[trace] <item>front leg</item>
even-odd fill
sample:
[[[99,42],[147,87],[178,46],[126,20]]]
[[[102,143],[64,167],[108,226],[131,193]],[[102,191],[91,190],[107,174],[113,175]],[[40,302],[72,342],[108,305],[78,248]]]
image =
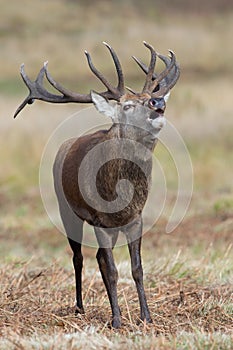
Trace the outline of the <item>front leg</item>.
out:
[[[143,281],[143,272],[141,260],[141,244],[142,226],[142,222],[141,217],[135,221],[127,228],[127,232],[125,232],[127,238],[129,253],[130,253],[131,263],[132,275],[135,282],[139,299],[140,307],[140,318],[148,323],[152,322],[146,298]]]

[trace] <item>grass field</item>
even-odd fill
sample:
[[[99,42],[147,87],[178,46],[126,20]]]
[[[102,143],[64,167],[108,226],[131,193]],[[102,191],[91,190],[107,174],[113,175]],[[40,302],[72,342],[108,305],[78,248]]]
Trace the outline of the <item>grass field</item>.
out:
[[[95,4],[70,1],[37,1],[21,0],[20,5],[0,0],[1,11],[0,38],[0,128],[1,132],[0,145],[1,166],[0,177],[0,275],[1,279],[0,314],[0,349],[207,349],[233,349],[233,251],[232,247],[233,219],[233,140],[232,136],[233,128],[232,106],[233,48],[231,44],[233,32],[233,10],[227,1],[197,1],[193,6],[186,1],[174,1],[173,7],[166,1],[145,1],[143,7],[139,1],[115,2],[100,1]],[[162,53],[166,53],[169,47],[175,51],[181,66],[181,77],[169,101],[167,115],[184,139],[192,159],[194,175],[194,191],[189,209],[184,220],[171,235],[165,234],[166,219],[163,215],[153,228],[143,236],[143,260],[146,290],[153,321],[150,326],[140,322],[136,291],[131,277],[128,252],[126,247],[115,248],[115,256],[119,272],[118,294],[122,313],[123,327],[116,331],[109,327],[111,313],[107,297],[95,259],[96,249],[84,246],[84,259],[83,287],[85,315],[74,318],[74,278],[71,260],[71,253],[65,238],[51,223],[43,207],[38,182],[38,176],[41,154],[50,135],[60,122],[82,107],[73,105],[53,105],[37,102],[23,111],[16,120],[11,119],[14,111],[27,93],[19,76],[19,65],[24,62],[29,75],[34,78],[44,61],[48,59],[51,74],[69,88],[82,92],[101,88],[88,71],[83,52],[85,48],[91,52],[96,65],[112,79],[112,64],[101,42],[105,40],[113,45],[121,58],[128,85],[136,89],[142,88],[143,80],[141,73],[130,58],[132,54],[148,61],[148,53],[142,45],[142,40],[146,40]],[[168,201],[173,201],[177,184],[177,175],[171,162],[159,144],[155,152],[162,159],[168,185]]]

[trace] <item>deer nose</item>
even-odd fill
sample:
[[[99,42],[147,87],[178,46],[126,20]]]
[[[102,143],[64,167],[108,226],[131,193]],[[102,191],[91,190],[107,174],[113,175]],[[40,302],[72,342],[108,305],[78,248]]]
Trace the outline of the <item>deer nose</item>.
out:
[[[164,98],[151,98],[148,103],[150,107],[157,111],[158,112],[162,114],[164,111],[166,106]]]
[[[163,116],[166,106],[165,100],[162,98],[151,98],[149,101],[149,105],[152,110],[149,118],[154,120],[155,119],[159,117]]]

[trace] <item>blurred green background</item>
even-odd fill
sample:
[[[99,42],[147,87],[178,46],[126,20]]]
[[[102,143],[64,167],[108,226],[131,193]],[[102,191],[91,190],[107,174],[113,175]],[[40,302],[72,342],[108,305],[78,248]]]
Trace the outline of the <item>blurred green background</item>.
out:
[[[144,77],[130,56],[135,55],[148,63],[149,55],[142,43],[143,39],[153,45],[157,51],[166,54],[170,48],[176,53],[181,69],[181,78],[172,92],[167,109],[167,116],[184,138],[192,159],[194,170],[194,195],[188,214],[222,211],[232,212],[233,171],[233,124],[232,109],[233,47],[232,43],[233,31],[233,3],[227,0],[167,1],[162,0],[152,1],[116,1],[34,0],[6,1],[0,0],[0,128],[1,132],[0,145],[1,164],[0,185],[1,224],[4,230],[18,221],[17,217],[24,217],[27,225],[33,225],[33,219],[38,211],[42,217],[41,222],[46,220],[40,197],[38,182],[38,171],[42,152],[48,138],[57,125],[72,113],[85,106],[71,105],[53,105],[37,101],[31,106],[27,106],[14,121],[13,113],[28,92],[19,74],[19,67],[24,61],[26,72],[31,78],[35,78],[44,61],[49,61],[49,70],[54,78],[70,89],[85,93],[92,89],[102,89],[101,85],[89,70],[84,53],[85,48],[91,53],[95,65],[110,79],[115,82],[115,74],[112,61],[101,41],[106,41],[112,45],[118,54],[122,63],[126,79],[126,84],[137,90],[141,89]],[[170,186],[169,191],[175,190],[177,183],[177,177],[167,156],[164,154],[164,166],[168,182]],[[155,152],[163,153],[159,146]]]

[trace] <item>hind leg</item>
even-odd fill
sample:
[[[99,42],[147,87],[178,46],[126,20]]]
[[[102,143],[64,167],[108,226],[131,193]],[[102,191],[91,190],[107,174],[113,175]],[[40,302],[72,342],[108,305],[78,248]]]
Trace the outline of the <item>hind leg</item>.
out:
[[[121,327],[121,318],[120,309],[118,303],[117,292],[117,288],[118,272],[114,262],[113,254],[112,250],[117,240],[118,232],[111,235],[104,229],[95,227],[95,233],[99,244],[99,248],[96,256],[101,274],[106,288],[112,312],[112,327],[117,328]]]
[[[62,194],[58,195],[59,207],[61,217],[66,234],[70,245],[73,252],[73,264],[75,273],[76,289],[76,313],[84,313],[84,310],[82,300],[82,279],[83,257],[81,247],[83,235],[83,221],[72,211],[67,202],[63,197],[62,199]]]
[[[84,313],[82,298],[82,279],[83,257],[81,248],[83,233],[83,221],[76,216],[72,211],[68,213],[66,209],[65,213],[61,211],[61,216],[68,240],[71,248],[73,252],[73,264],[75,273],[76,291],[76,313]]]
[[[83,221],[76,216],[70,208],[70,212],[66,210],[60,208],[61,216],[66,233],[70,246],[73,252],[73,264],[75,273],[76,291],[76,313],[84,313],[84,310],[82,300],[82,279],[83,257],[81,248],[83,233]]]
[[[76,288],[76,298],[77,312],[83,313],[84,312],[82,300],[82,276],[83,258],[81,250],[82,239],[83,235],[83,222],[73,211],[70,207],[64,194],[62,182],[62,176],[63,162],[70,148],[73,143],[72,139],[65,142],[61,147],[56,157],[53,168],[54,183],[54,187],[58,201],[60,214],[67,237],[70,245],[73,252],[73,264],[75,272]]]
[[[75,272],[76,290],[76,308],[75,313],[84,313],[84,311],[82,299],[82,274],[83,262],[83,258],[81,250],[81,244],[69,238],[68,238],[70,246],[71,246],[73,253],[73,264]]]

